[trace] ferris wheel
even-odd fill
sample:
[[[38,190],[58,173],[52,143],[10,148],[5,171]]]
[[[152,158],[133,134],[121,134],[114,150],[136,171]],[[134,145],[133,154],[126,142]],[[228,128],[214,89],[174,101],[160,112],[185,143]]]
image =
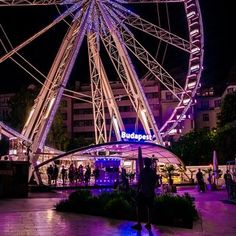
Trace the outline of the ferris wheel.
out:
[[[155,142],[161,144],[164,138],[171,133],[185,117],[186,113],[194,101],[192,101],[198,88],[203,64],[203,35],[201,14],[198,0],[49,0],[0,0],[0,8],[19,6],[23,7],[50,6],[55,5],[59,14],[51,23],[15,47],[7,51],[0,59],[1,63],[19,53],[33,41],[61,22],[65,23],[68,28],[60,47],[45,80],[38,96],[22,131],[22,135],[32,142],[32,149],[35,153],[44,146],[46,138],[62,97],[63,93],[69,92],[66,87],[77,58],[85,42],[88,50],[88,60],[91,89],[91,102],[93,107],[96,143],[102,143],[107,141],[106,121],[104,107],[106,102],[117,141],[121,139],[121,132],[126,130],[116,102],[110,83],[110,65],[112,65],[112,71],[123,85],[127,96],[136,112],[146,134],[155,137]],[[146,97],[143,86],[147,80],[155,80],[160,84],[161,88],[169,91],[175,98],[177,102],[167,120],[159,128]],[[182,77],[172,72],[171,66],[180,67],[180,62],[182,66]],[[33,157],[32,164],[36,161],[38,157]]]

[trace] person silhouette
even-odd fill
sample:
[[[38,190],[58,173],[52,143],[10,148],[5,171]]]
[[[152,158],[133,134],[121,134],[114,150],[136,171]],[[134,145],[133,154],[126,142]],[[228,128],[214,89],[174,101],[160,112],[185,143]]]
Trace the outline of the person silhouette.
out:
[[[200,168],[199,168],[197,173],[196,176],[197,181],[198,185],[198,191],[203,192],[205,192],[205,185],[203,175],[203,173],[202,173]]]
[[[224,175],[224,179],[227,192],[228,196],[228,198],[231,198],[232,194],[232,190],[231,187],[232,187],[231,185],[233,181],[232,178],[231,174],[230,174],[229,170],[226,170],[226,173]]]
[[[141,220],[141,216],[140,214],[141,208],[146,207],[147,209],[147,222],[145,226],[149,231],[151,228],[151,212],[154,201],[155,193],[156,181],[157,179],[155,171],[150,167],[152,163],[150,158],[144,158],[144,167],[140,173],[138,183],[138,191],[136,199],[136,208],[137,220],[137,224],[133,225],[132,228],[137,230],[141,230],[142,229]]]

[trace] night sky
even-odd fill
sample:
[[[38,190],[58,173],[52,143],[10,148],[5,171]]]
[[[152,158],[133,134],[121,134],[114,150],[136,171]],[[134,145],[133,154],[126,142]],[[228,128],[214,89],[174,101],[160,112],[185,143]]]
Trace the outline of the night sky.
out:
[[[232,1],[223,2],[218,0],[214,1],[208,0],[200,0],[201,10],[203,19],[204,29],[204,40],[205,50],[204,69],[202,77],[203,84],[212,85],[216,87],[216,89],[221,88],[228,81],[236,81],[236,76],[234,77],[230,74],[233,74],[233,69],[236,73],[236,43],[235,29],[236,19],[235,8]]]
[[[205,54],[204,59],[204,71],[202,75],[202,84],[209,85],[213,85],[218,89],[223,87],[228,80],[236,81],[233,75],[236,70],[236,43],[235,31],[236,15],[234,11],[234,1],[230,1],[210,0],[200,0],[202,14],[204,27]],[[0,7],[0,22],[14,46],[23,41],[49,23],[58,15],[56,7],[47,7],[41,6],[39,7]],[[66,24],[60,24],[46,34],[27,46],[27,50],[20,50],[21,54],[30,59],[31,63],[38,66],[36,67],[46,75],[50,67],[50,63],[54,58],[60,43],[66,31]],[[0,92],[5,92],[14,91],[20,87],[30,84],[33,80],[14,63],[9,59],[0,65],[0,77],[1,83],[0,88]],[[84,67],[84,58],[78,59],[78,68]],[[39,51],[46,51],[46,56],[42,57]],[[0,50],[0,55],[4,55],[4,51],[1,45]],[[83,53],[86,53],[86,47],[83,47]],[[39,65],[36,63],[40,61]],[[1,33],[1,39],[3,38]],[[29,51],[31,52],[29,56]]]

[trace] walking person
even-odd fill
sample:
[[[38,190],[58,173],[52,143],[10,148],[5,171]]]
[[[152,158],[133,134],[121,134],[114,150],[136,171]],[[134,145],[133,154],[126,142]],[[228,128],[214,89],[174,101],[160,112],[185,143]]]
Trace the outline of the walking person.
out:
[[[227,192],[229,200],[232,196],[232,193],[231,189],[232,185],[231,187],[232,181],[232,177],[229,171],[228,169],[224,175],[224,179]]]
[[[54,185],[57,186],[57,182],[59,171],[59,169],[57,165],[55,163],[53,170],[53,175]]]
[[[197,181],[198,185],[198,191],[203,192],[205,192],[205,185],[203,177],[203,173],[202,173],[200,168],[199,168],[197,173],[196,176]]]
[[[91,169],[89,165],[87,165],[86,168],[84,180],[85,180],[85,185],[88,186],[90,182],[91,173]]]
[[[79,174],[79,182],[82,183],[83,183],[84,179],[83,167],[84,166],[80,164],[78,169],[79,171],[78,170]]]
[[[66,170],[64,165],[63,165],[61,170],[62,184],[65,185],[66,174],[67,170]]]
[[[69,171],[68,175],[70,184],[73,184],[74,182],[75,168],[72,162],[69,167]]]
[[[129,189],[129,183],[127,175],[126,170],[125,168],[122,168],[121,175],[122,189],[126,191]]]
[[[147,209],[147,222],[145,226],[148,230],[151,230],[151,219],[152,209],[154,201],[155,193],[156,179],[156,175],[155,171],[151,168],[151,163],[152,165],[151,159],[147,158],[144,158],[144,167],[140,173],[139,179],[138,182],[138,191],[136,201],[137,224],[133,225],[132,228],[137,230],[141,230],[142,229],[141,220],[141,208],[146,207]]]
[[[98,182],[99,177],[100,175],[100,171],[98,167],[95,167],[94,171],[93,169],[94,181],[95,186]]]
[[[53,172],[53,166],[51,165],[47,167],[47,171],[48,181],[48,185],[51,185],[52,184]]]

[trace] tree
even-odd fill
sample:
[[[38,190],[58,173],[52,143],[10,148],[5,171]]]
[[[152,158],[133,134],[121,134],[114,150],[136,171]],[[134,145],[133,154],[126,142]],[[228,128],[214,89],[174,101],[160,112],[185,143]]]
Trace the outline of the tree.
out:
[[[212,162],[212,151],[214,150],[216,139],[216,132],[214,131],[210,131],[206,129],[201,129],[197,131],[193,131],[179,138],[179,140],[175,141],[172,142],[171,149],[176,155],[180,157],[185,164],[186,165],[198,165],[207,164],[207,165]]]
[[[168,179],[168,181],[169,185],[173,185],[173,181],[172,177],[174,173],[176,170],[176,168],[172,165],[165,165],[165,166],[161,168],[161,172],[163,172],[165,174]]]
[[[232,123],[227,124],[217,130],[217,135],[216,144],[218,155],[218,161],[223,164],[224,164],[228,161],[230,161],[234,160],[236,152],[236,122],[232,122]]]
[[[63,151],[67,150],[68,145],[69,143],[69,139],[66,128],[64,125],[64,124],[61,111],[61,107],[59,107],[54,119],[47,137],[46,143],[47,145]]]
[[[26,121],[32,107],[34,103],[34,100],[37,96],[39,91],[38,90],[35,85],[30,85],[27,89],[25,88],[22,89],[12,97],[9,101],[9,106],[11,110],[9,117],[7,122],[9,123],[11,127],[15,129],[20,133]],[[64,126],[60,108],[59,108],[54,119],[50,130],[46,141],[46,144],[60,150],[66,150],[68,145],[69,141],[68,135]]]
[[[72,138],[71,138],[67,148],[67,150],[71,150],[82,147],[88,146],[92,144],[94,139],[92,136],[90,139],[86,139],[85,137],[81,136],[80,137]]]
[[[217,132],[216,146],[218,151],[219,161],[223,164],[234,159],[235,158],[236,150],[236,94],[235,92],[233,93],[227,94],[224,99],[222,104],[218,127]]]
[[[225,126],[225,125],[230,123],[236,121],[236,94],[235,92],[233,93],[227,94],[224,99],[221,107],[221,111],[219,119],[219,127],[221,127]]]
[[[10,112],[8,117],[7,122],[13,128],[19,132],[21,132],[22,129],[26,121],[28,115],[32,107],[34,102],[34,98],[36,97],[37,91],[36,87],[32,85],[27,88],[28,89],[24,88],[22,89],[17,93],[9,100],[9,104]]]

